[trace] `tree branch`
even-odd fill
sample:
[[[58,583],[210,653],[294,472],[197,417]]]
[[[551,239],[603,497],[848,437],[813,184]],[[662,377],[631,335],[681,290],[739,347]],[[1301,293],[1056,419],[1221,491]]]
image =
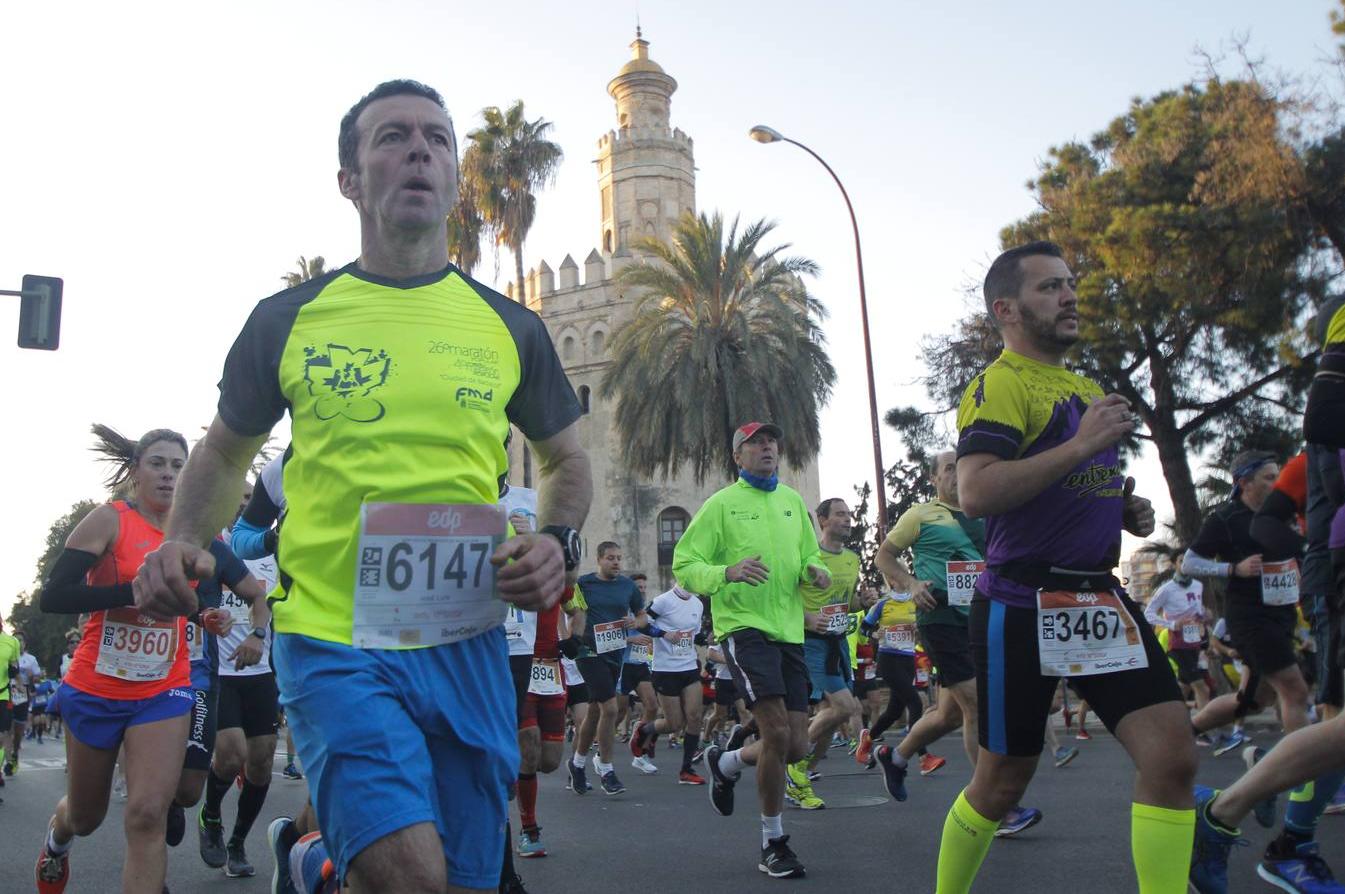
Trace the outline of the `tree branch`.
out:
[[[1289,374],[1294,367],[1285,365],[1205,406],[1204,410],[1180,427],[1179,432],[1183,438],[1204,425],[1208,421],[1245,398],[1255,395],[1258,390],[1266,385]]]

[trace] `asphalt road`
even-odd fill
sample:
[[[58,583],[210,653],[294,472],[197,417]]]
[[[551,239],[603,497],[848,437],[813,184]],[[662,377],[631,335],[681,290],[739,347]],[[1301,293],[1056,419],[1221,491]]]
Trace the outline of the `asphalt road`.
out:
[[[643,776],[618,755],[618,772],[629,791],[609,798],[596,789],[581,798],[564,789],[563,771],[542,778],[538,812],[549,856],[518,864],[532,894],[599,894],[631,891],[747,894],[797,886],[832,891],[933,891],[938,840],[945,812],[969,773],[958,739],[947,738],[934,750],[950,760],[934,777],[909,779],[910,799],[900,805],[886,798],[878,771],[864,772],[837,748],[821,766],[825,776],[815,787],[829,808],[813,812],[787,810],[784,827],[809,874],[804,882],[770,880],[758,872],[759,822],[751,773],[738,786],[738,809],[730,819],[712,812],[705,788],[678,785],[674,776],[681,753],[660,745],[657,776]],[[1102,731],[1090,742],[1077,743],[1082,753],[1071,766],[1058,770],[1044,761],[1025,802],[1044,810],[1045,821],[1017,839],[996,841],[980,876],[975,892],[1135,892],[1130,856],[1129,812],[1132,771],[1121,746]],[[20,771],[0,792],[0,893],[34,891],[32,869],[50,812],[64,788],[63,745],[48,741],[43,747],[27,742]],[[260,875],[252,879],[230,879],[200,863],[191,823],[185,843],[170,852],[168,883],[174,893],[240,894],[269,891],[271,866],[264,830],[273,816],[298,812],[306,796],[305,784],[276,777],[266,805],[246,844]],[[73,848],[71,894],[117,891],[121,860],[121,805],[115,798],[103,827]],[[1230,892],[1274,891],[1255,876],[1255,862],[1272,834],[1248,821],[1243,830],[1252,847],[1235,849]],[[1326,816],[1319,835],[1326,858],[1345,876],[1345,816]],[[1227,785],[1243,767],[1236,754],[1215,759],[1203,750],[1200,778],[1205,784]],[[231,823],[236,801],[231,793],[224,806],[226,824]],[[1261,731],[1256,741],[1267,746],[1273,737]]]

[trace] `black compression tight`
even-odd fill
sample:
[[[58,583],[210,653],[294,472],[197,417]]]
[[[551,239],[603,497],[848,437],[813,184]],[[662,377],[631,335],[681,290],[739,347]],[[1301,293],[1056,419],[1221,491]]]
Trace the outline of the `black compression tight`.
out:
[[[923,714],[923,702],[914,686],[915,668],[915,657],[884,652],[878,652],[878,672],[889,689],[889,701],[884,711],[876,720],[870,730],[871,737],[876,738],[881,735],[897,721],[904,710],[909,713],[908,724],[913,727]],[[923,747],[919,753],[925,753]]]

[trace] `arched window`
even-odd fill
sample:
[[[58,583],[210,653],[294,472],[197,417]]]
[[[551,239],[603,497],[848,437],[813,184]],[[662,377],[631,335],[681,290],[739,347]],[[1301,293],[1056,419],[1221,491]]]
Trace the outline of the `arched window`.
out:
[[[606,334],[603,330],[599,329],[594,331],[591,337],[591,352],[594,358],[600,358],[603,354],[605,350],[605,340]]]
[[[587,415],[590,411],[591,390],[590,387],[586,385],[581,385],[578,390],[578,397],[583,413]]]
[[[562,342],[562,348],[561,352],[564,363],[570,363],[574,361],[576,346],[576,341],[574,337],[567,335]]]
[[[668,507],[658,515],[658,562],[660,566],[671,566],[674,548],[683,535],[690,520],[689,514],[683,509],[679,507]]]

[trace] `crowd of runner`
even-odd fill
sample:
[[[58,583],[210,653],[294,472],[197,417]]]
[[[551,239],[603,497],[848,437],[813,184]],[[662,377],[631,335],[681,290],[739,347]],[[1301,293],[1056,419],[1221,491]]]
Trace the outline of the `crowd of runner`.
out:
[[[24,740],[64,739],[68,784],[46,830],[32,829],[39,894],[63,892],[77,865],[75,841],[99,830],[115,786],[124,784],[122,891],[167,892],[167,854],[194,826],[202,864],[236,878],[257,874],[244,843],[266,800],[283,723],[286,778],[308,778],[309,804],[267,828],[273,892],[524,890],[515,860],[547,856],[537,776],[563,770],[567,797],[619,797],[620,768],[703,788],[715,814],[734,814],[744,769],[752,767],[762,831],[754,865],[774,879],[806,875],[784,813],[826,807],[824,761],[838,745],[897,803],[909,800],[908,774],[933,775],[948,763],[929,749],[956,732],[973,771],[948,811],[937,859],[938,894],[968,892],[992,843],[1044,821],[1024,800],[1044,748],[1057,769],[1079,758],[1051,717],[1085,741],[1090,710],[1134,760],[1131,845],[1140,891],[1223,893],[1246,815],[1273,828],[1278,794],[1289,803],[1254,872],[1285,892],[1342,892],[1314,843],[1320,816],[1345,810],[1340,617],[1345,568],[1345,314],[1337,301],[1319,319],[1323,352],[1305,416],[1306,449],[1292,459],[1247,449],[1227,469],[1234,486],[1141,606],[1117,577],[1122,531],[1151,536],[1155,512],[1122,471],[1118,446],[1139,422],[1127,401],[1064,366],[1080,332],[1073,275],[1059,247],[1039,241],[1003,252],[985,277],[986,312],[1004,337],[1004,352],[965,386],[955,447],[936,453],[926,473],[935,498],[902,512],[878,548],[872,579],[851,549],[852,509],[836,497],[811,508],[776,472],[785,431],[768,421],[741,424],[730,443],[739,477],[701,505],[675,548],[665,590],[624,569],[620,542],[596,542],[593,573],[579,574],[592,484],[575,426],[582,412],[540,318],[449,265],[442,226],[457,194],[456,139],[440,95],[417,82],[388,81],[360,100],[340,123],[340,190],[360,214],[360,259],[259,303],[226,358],[215,421],[193,452],[179,433],[159,428],[134,441],[96,426],[113,496],[74,527],[40,592],[43,611],[79,616],[58,667],[43,669],[18,637],[0,632],[0,785],[18,775]],[[1224,792],[1199,785],[1200,747],[1220,756],[1239,749],[1248,771]],[[538,472],[537,487],[509,486],[509,426],[521,431]],[[1250,744],[1243,719],[1272,707],[1285,735],[1269,750]],[[286,412],[293,442],[246,483],[258,449]],[[424,351],[425,332],[444,333],[454,352]]]

